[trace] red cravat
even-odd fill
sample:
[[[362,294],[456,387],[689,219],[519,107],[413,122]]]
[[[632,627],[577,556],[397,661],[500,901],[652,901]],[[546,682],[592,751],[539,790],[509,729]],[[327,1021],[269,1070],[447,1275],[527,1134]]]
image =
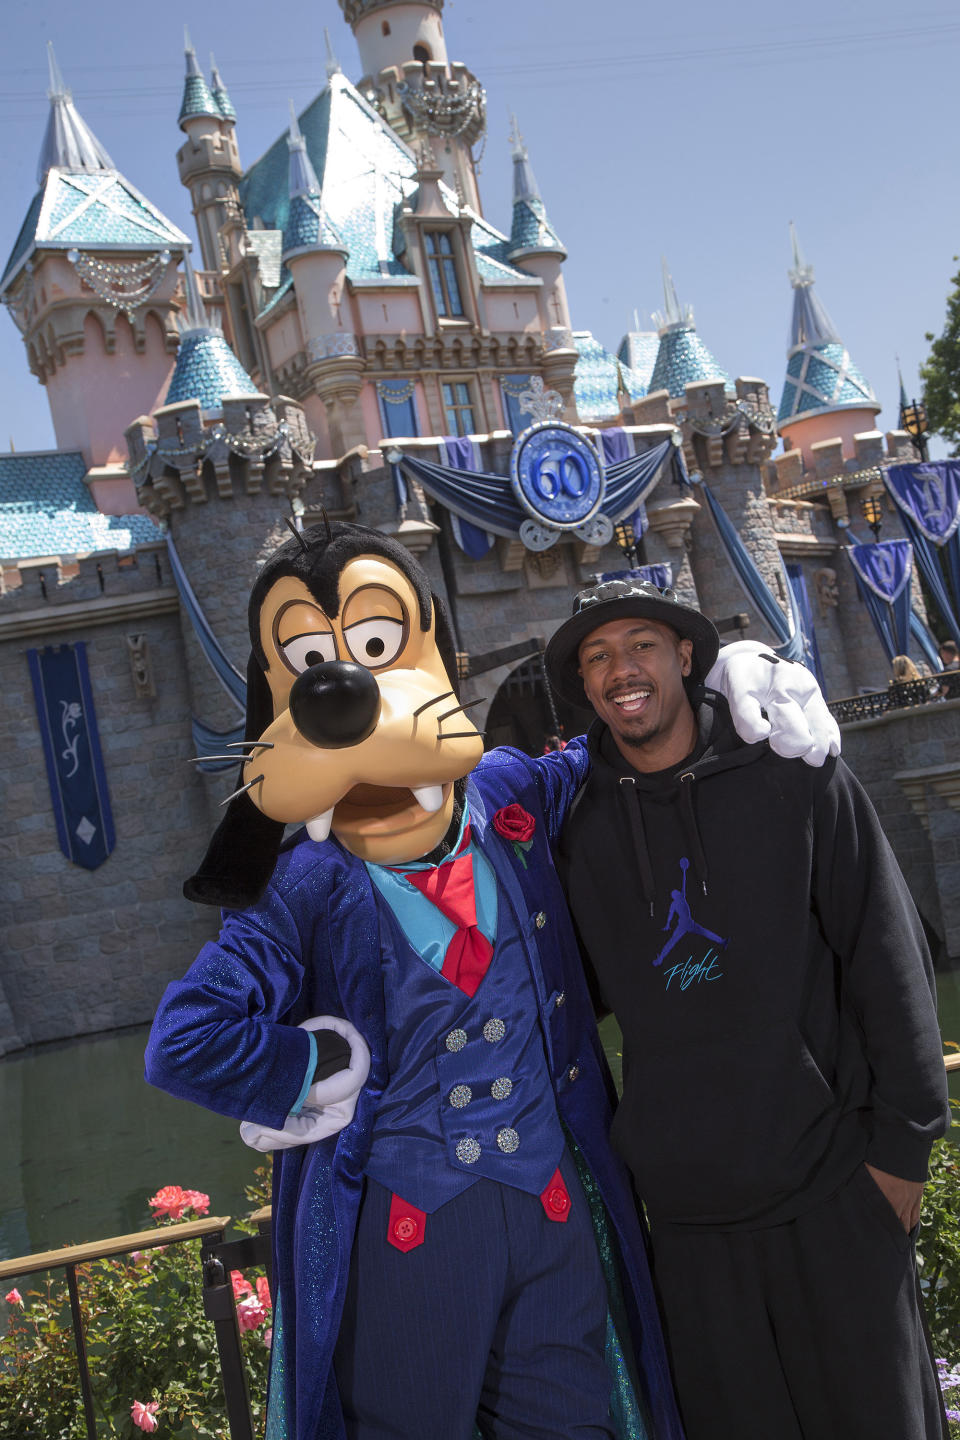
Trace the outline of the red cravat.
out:
[[[428,870],[404,872],[405,878],[439,909],[442,914],[458,927],[446,950],[441,974],[470,997],[475,994],[489,966],[493,951],[492,945],[479,929],[477,923],[472,854],[468,851],[471,827],[467,824],[456,857]]]

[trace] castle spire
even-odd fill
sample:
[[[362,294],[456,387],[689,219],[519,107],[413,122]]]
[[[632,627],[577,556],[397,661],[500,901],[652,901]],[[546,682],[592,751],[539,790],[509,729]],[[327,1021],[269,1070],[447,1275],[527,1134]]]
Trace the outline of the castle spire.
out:
[[[324,37],[326,56],[326,72],[328,80],[336,74],[341,73],[341,66],[334,52],[328,27],[324,27]]]
[[[193,268],[185,254],[184,271],[187,305],[181,319],[181,333],[177,359],[164,402],[168,405],[196,399],[205,412],[220,410],[225,395],[256,396],[257,388],[227,342],[218,325],[208,317]]]
[[[48,42],[49,89],[48,94],[51,106],[38,163],[38,184],[42,186],[49,169],[56,167],[82,171],[111,170],[115,169],[112,159],[76,110],[71,93],[64,81],[56,59],[52,42]]]
[[[511,115],[510,141],[514,168],[513,185],[513,211],[508,259],[513,261],[519,257],[544,252],[558,255],[566,259],[566,252],[548,217],[530,161],[528,151],[518,127],[516,117]]]
[[[326,215],[322,202],[321,185],[307,150],[306,141],[300,129],[293,101],[289,100],[290,122],[288,134],[290,207],[283,233],[283,253],[306,248],[330,249],[348,253],[335,227]]]
[[[672,398],[683,398],[686,385],[702,381],[722,380],[728,388],[732,388],[729,376],[719,365],[696,331],[692,306],[681,304],[666,258],[661,259],[664,296],[664,309],[653,316],[660,338],[656,359],[649,382],[649,392],[666,389]]]
[[[862,425],[870,425],[880,408],[870,385],[853,361],[825,307],[814,293],[814,268],[803,258],[794,224],[790,222],[790,233],[793,263],[788,273],[794,295],[786,375],[778,413],[780,429],[797,425],[814,416],[839,411],[864,412]],[[796,436],[786,436],[790,444],[799,443]]]
[[[213,52],[210,56],[211,84],[211,92],[220,113],[225,119],[236,120],[236,112],[219,72]]]
[[[195,49],[191,41],[188,29],[184,27],[185,77],[183,95],[178,122],[184,129],[184,120],[197,116],[206,115],[223,118],[222,113],[203,75],[198,63]]]

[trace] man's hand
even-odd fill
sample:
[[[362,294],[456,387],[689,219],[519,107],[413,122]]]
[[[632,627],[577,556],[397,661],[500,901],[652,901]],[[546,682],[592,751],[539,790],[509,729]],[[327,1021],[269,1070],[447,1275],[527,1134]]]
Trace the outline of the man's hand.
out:
[[[923,1183],[910,1181],[878,1169],[870,1164],[866,1164],[866,1169],[893,1209],[908,1234],[919,1223],[922,1198],[924,1187]]]
[[[706,677],[706,685],[721,692],[727,699],[735,729],[741,738],[749,743],[768,739],[773,752],[788,758],[802,757],[811,766],[822,766],[827,756],[840,753],[839,729],[824,700],[815,677],[805,666],[779,659],[768,646],[752,641],[738,641],[721,648],[717,662]]]

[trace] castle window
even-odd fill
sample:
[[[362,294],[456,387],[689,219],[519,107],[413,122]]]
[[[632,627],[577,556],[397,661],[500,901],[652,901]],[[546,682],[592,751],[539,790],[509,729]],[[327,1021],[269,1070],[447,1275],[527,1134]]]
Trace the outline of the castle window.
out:
[[[432,58],[431,53],[428,47],[422,43],[414,44],[413,51],[413,58],[423,64],[430,62]]]
[[[381,27],[383,36],[389,36],[391,33],[391,29],[390,25],[388,21],[384,20]]]
[[[464,381],[456,381],[442,383],[445,420],[448,435],[461,436],[476,432],[476,423],[469,383]]]
[[[464,314],[453,249],[452,231],[428,231],[425,236],[428,265],[437,316],[458,317]]]

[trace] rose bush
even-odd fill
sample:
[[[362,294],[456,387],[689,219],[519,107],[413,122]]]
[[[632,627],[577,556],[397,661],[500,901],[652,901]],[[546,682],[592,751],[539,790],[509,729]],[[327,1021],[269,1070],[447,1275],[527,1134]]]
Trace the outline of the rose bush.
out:
[[[99,1436],[135,1440],[144,1433],[156,1434],[159,1440],[229,1440],[214,1328],[203,1314],[199,1240],[164,1245],[76,1267]],[[51,1271],[38,1289],[10,1290],[6,1296],[6,1332],[0,1339],[0,1435],[5,1440],[33,1440],[56,1436],[58,1440],[86,1440],[65,1275]],[[235,1297],[239,1298],[241,1334],[255,1428],[263,1432],[272,1312],[266,1277],[233,1271]],[[160,1227],[208,1213],[211,1201],[204,1193],[168,1184],[148,1201],[155,1223]],[[254,1209],[264,1203],[269,1186],[267,1168],[261,1167],[247,1193]],[[238,1221],[238,1228],[253,1231],[254,1225]]]

